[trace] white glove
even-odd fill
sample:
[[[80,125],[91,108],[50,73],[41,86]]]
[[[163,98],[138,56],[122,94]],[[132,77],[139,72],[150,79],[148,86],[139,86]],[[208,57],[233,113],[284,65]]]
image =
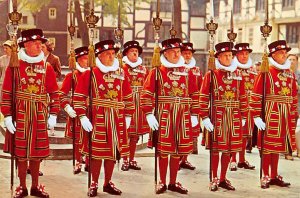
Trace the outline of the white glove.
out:
[[[153,130],[158,130],[159,124],[157,120],[153,114],[148,114],[146,117],[146,119],[150,128]]]
[[[258,129],[261,130],[265,130],[266,126],[266,125],[260,117],[256,117],[255,119],[254,117],[254,122]]]
[[[210,132],[212,132],[214,129],[214,127],[212,123],[211,122],[210,118],[208,117],[204,119],[203,118],[202,123],[206,129]]]
[[[297,127],[299,127],[300,125],[300,118],[298,118],[297,123]]]
[[[93,130],[93,127],[89,119],[85,116],[84,116],[80,118],[80,120],[82,127],[85,131],[90,132]]]
[[[13,133],[17,130],[16,129],[12,121],[12,116],[8,116],[4,118],[4,123],[8,131],[12,134],[15,134]]]
[[[71,118],[75,118],[77,115],[74,109],[73,109],[68,103],[64,109],[68,114]]]
[[[242,119],[242,127],[244,127],[246,123],[246,119]]]
[[[199,124],[198,119],[198,117],[193,115],[191,117],[191,121],[192,127],[194,127],[198,125]]]
[[[130,116],[126,116],[125,118],[126,124],[126,129],[128,129],[130,125],[131,121],[131,117]]]
[[[55,115],[51,115],[51,113],[48,119],[48,127],[49,129],[53,129],[57,122],[57,116]]]

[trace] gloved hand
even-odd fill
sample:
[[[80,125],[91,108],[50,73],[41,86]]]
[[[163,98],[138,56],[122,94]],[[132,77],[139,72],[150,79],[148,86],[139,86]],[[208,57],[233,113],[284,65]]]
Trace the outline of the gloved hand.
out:
[[[299,127],[300,125],[300,118],[298,118],[297,123],[297,127]]]
[[[214,129],[214,127],[212,123],[211,122],[210,118],[208,117],[204,119],[203,118],[202,123],[206,129],[210,132],[212,132]]]
[[[77,115],[74,109],[73,109],[68,103],[64,109],[68,114],[71,118],[75,118]]]
[[[93,130],[93,127],[89,119],[85,116],[84,116],[80,118],[80,120],[82,127],[85,131],[90,132]]]
[[[51,113],[48,119],[48,127],[49,129],[53,129],[57,122],[57,116],[55,115],[51,115]]]
[[[146,119],[150,128],[153,130],[158,130],[159,124],[157,120],[153,114],[148,114],[146,117]]]
[[[130,116],[126,116],[125,118],[126,124],[126,129],[128,129],[130,125],[131,121],[131,117]]]
[[[242,127],[244,127],[246,123],[246,119],[242,119]]]
[[[193,115],[191,117],[191,121],[192,127],[194,127],[198,125],[199,124],[198,117]]]
[[[265,130],[266,126],[266,125],[260,117],[256,117],[255,119],[254,117],[254,122],[258,129],[261,130]]]
[[[8,131],[12,134],[14,134],[16,130],[16,129],[12,121],[12,116],[8,116],[4,118],[4,123]]]

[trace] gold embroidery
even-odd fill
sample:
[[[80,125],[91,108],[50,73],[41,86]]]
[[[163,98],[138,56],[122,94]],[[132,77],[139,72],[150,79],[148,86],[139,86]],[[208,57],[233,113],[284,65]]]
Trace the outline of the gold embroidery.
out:
[[[290,94],[291,91],[290,90],[288,87],[282,87],[280,91],[278,92],[280,96],[281,95],[286,96]]]
[[[235,97],[235,93],[232,91],[225,91],[224,96],[223,94],[223,99],[228,100],[233,100]]]
[[[169,93],[169,95],[174,96],[182,96],[184,92],[183,91],[183,90],[177,87],[172,87],[172,89]]]
[[[104,97],[107,99],[112,99],[112,100],[116,98],[118,96],[118,92],[114,90],[109,90],[109,92],[108,90],[106,94],[104,94]]]
[[[26,90],[25,88],[25,92],[33,93],[37,93],[39,91],[39,87],[35,85],[29,85],[28,85]]]

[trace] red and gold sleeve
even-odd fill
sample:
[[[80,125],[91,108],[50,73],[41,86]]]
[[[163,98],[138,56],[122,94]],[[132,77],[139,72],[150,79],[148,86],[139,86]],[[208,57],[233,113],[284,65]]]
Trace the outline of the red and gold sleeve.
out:
[[[209,100],[211,76],[211,71],[208,71],[205,75],[203,79],[202,84],[200,90],[199,100],[200,112],[199,114],[202,119],[204,119],[208,117],[209,115]]]
[[[128,78],[125,77],[125,78],[123,82],[123,101],[125,105],[125,112],[124,110],[125,116],[132,116],[133,112],[134,114],[135,108],[133,102],[133,96],[132,91]]]
[[[89,93],[90,75],[90,70],[88,70],[83,73],[79,79],[74,94],[74,99],[73,104],[74,102],[74,108],[78,116],[79,117],[86,116],[86,109],[87,111],[86,101],[88,97]]]
[[[2,91],[1,112],[4,116],[4,117],[11,116],[12,114],[12,91],[13,93],[12,86],[12,69],[14,68],[8,67],[5,72],[5,74],[4,79],[2,87]],[[15,81],[16,83],[16,80]]]
[[[188,80],[189,84],[188,86],[189,92],[189,96],[192,100],[192,102],[190,110],[192,115],[198,115],[200,113],[199,96],[199,88],[197,84],[197,78],[190,70],[189,73]]]
[[[261,116],[262,100],[263,87],[262,86],[264,82],[263,81],[263,73],[260,73],[256,78],[254,84],[254,86],[250,95],[250,99],[249,106],[251,114],[253,117],[254,118],[259,117]]]
[[[294,73],[294,77],[292,81],[292,97],[293,99],[291,112],[294,116],[295,114],[295,118],[298,118],[298,94],[297,96],[298,92],[298,86],[297,81]]]
[[[72,78],[72,73],[68,73],[65,77],[64,82],[63,80],[62,86],[60,90],[60,100],[61,108],[65,108],[65,106],[69,104],[70,106],[70,99],[68,95],[72,88],[73,79]]]
[[[153,109],[153,101],[155,89],[155,82],[156,68],[150,71],[144,83],[143,89],[141,95],[141,108],[144,112],[146,115],[152,113]]]
[[[241,115],[243,119],[247,119],[249,110],[248,107],[248,101],[247,94],[245,90],[245,82],[246,81],[242,80],[240,82],[240,88],[239,86],[240,91],[238,92],[240,92],[239,96],[240,106]]]

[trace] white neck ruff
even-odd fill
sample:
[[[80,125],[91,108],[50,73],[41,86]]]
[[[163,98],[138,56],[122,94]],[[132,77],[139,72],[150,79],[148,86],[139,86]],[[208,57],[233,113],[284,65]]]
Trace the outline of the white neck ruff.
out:
[[[237,63],[234,61],[232,61],[230,66],[225,66],[221,65],[221,63],[217,60],[219,59],[215,59],[215,63],[216,69],[219,69],[231,72],[234,72],[237,68]]]
[[[188,68],[192,68],[196,66],[196,61],[194,57],[192,57],[189,63],[185,63],[186,67]]]
[[[136,62],[134,62],[134,63],[129,60],[127,56],[124,56],[122,59],[122,61],[129,65],[130,67],[135,68],[140,65],[142,64],[142,60],[139,56]]]
[[[248,63],[243,64],[238,61],[237,57],[235,57],[233,61],[235,61],[237,64],[238,68],[245,69],[249,69],[252,65],[253,63],[251,58],[249,57],[248,61],[246,62]]]
[[[111,66],[107,66],[103,65],[99,58],[96,58],[96,65],[100,70],[101,71],[104,73],[107,73],[113,71],[117,71],[119,68],[119,63],[118,59],[114,58],[114,61],[112,65]]]
[[[76,62],[76,69],[80,72],[82,73],[88,70],[90,70],[89,66],[88,68],[84,68],[80,66],[78,62]]]
[[[21,48],[18,53],[19,58],[24,61],[28,63],[36,63],[41,62],[44,58],[44,54],[42,50],[41,52],[38,56],[34,57],[30,57],[32,56],[27,55],[24,48]]]
[[[268,59],[271,65],[275,66],[276,68],[284,70],[286,69],[290,69],[291,63],[287,58],[286,62],[282,65],[278,63],[271,57],[268,58]]]
[[[163,54],[160,56],[160,60],[162,64],[162,65],[168,68],[180,67],[185,66],[184,62],[184,58],[181,56],[180,55],[179,61],[175,64],[171,63],[167,60]]]

